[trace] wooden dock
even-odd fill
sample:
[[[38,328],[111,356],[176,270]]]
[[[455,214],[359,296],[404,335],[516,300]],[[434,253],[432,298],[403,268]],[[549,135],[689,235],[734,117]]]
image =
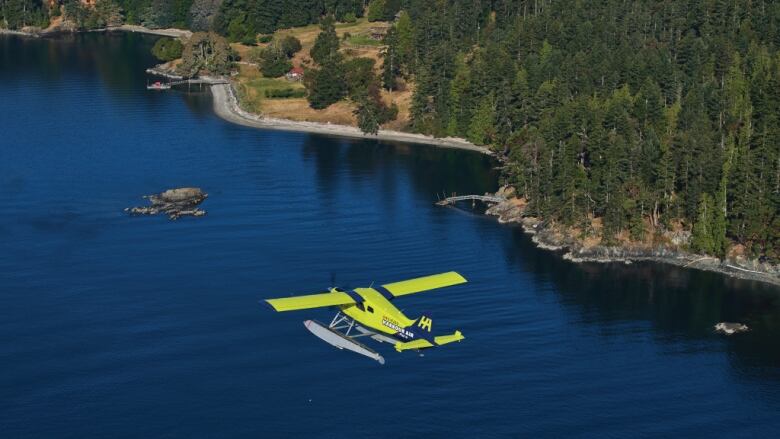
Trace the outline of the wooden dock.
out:
[[[166,82],[165,85],[172,86],[185,85],[183,84],[192,85],[208,85],[229,84],[228,80],[222,77],[213,77],[205,76],[197,78],[190,78],[188,79],[183,77],[155,67],[146,70],[146,73],[157,76],[168,78],[169,82]]]
[[[194,79],[185,79],[174,81],[168,82],[169,85],[174,86],[186,84],[201,84],[210,85],[225,84],[229,84],[228,80],[221,78],[196,78]]]
[[[442,199],[436,202],[436,205],[443,206],[452,205],[458,202],[463,201],[472,201],[472,203],[478,201],[489,204],[497,204],[506,201],[506,198],[500,196],[492,195],[464,195],[460,196],[453,196]]]

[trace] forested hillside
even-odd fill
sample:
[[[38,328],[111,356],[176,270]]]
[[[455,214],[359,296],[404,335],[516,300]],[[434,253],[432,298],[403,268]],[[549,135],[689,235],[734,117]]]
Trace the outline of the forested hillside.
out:
[[[722,256],[733,250],[778,261],[780,252],[780,3],[768,1],[698,0],[371,0],[97,0],[118,5],[125,21],[159,27],[174,26],[217,31],[232,41],[255,42],[257,36],[280,28],[317,22],[329,14],[341,21],[367,15],[370,20],[393,20],[393,25],[386,37],[380,84],[386,89],[409,87],[414,91],[410,129],[439,136],[462,136],[476,143],[491,145],[507,158],[506,177],[530,203],[527,213],[568,226],[609,243],[619,237],[647,241],[670,229],[692,231],[691,250]],[[0,0],[3,27],[46,24],[51,12],[42,0]],[[325,70],[340,81],[349,77]]]
[[[692,250],[723,256],[734,243],[743,245],[749,255],[779,258],[780,249],[780,4],[765,1],[739,2],[720,0],[660,1],[600,1],[404,1],[408,19],[402,17],[388,40],[393,71],[415,78],[413,117],[416,130],[441,135],[464,136],[475,142],[491,144],[509,157],[508,178],[529,201],[532,214],[581,228],[585,234],[599,234],[608,242],[623,230],[636,239],[643,239],[671,227],[693,228]],[[599,218],[604,227],[595,228],[593,218]]]
[[[257,34],[270,33],[279,28],[301,26],[318,22],[323,15],[332,14],[341,21],[349,16],[362,17],[366,2],[362,0],[97,0],[93,2],[97,8],[120,8],[126,23],[143,25],[154,28],[176,27],[187,28],[198,31],[215,30],[229,37],[232,41],[253,40]],[[17,29],[26,26],[46,27],[49,22],[49,18],[60,14],[60,6],[65,6],[73,11],[84,2],[77,0],[0,0],[0,28]]]

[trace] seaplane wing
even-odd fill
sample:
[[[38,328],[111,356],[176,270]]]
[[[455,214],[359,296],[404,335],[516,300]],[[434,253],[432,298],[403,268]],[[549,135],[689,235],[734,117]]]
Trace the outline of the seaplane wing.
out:
[[[292,297],[269,299],[265,300],[273,309],[279,312],[342,305],[352,304],[356,301],[346,293],[337,291],[332,292]]]
[[[452,271],[444,273],[422,277],[398,282],[382,285],[382,287],[391,293],[395,297],[456,285],[464,283],[468,281],[457,272]]]

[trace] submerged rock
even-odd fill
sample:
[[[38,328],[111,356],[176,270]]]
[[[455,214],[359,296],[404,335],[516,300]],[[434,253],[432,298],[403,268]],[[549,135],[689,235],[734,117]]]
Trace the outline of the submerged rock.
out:
[[[731,335],[736,333],[745,332],[749,330],[748,326],[744,324],[739,323],[723,322],[719,322],[714,327],[717,332],[723,333],[727,335]]]
[[[198,217],[207,214],[204,210],[197,208],[200,203],[206,199],[208,195],[199,188],[189,188],[182,188],[170,189],[161,193],[143,196],[150,201],[151,206],[126,208],[125,211],[132,214],[147,215],[154,215],[160,213],[167,214],[171,220],[175,220],[182,216],[193,216]]]

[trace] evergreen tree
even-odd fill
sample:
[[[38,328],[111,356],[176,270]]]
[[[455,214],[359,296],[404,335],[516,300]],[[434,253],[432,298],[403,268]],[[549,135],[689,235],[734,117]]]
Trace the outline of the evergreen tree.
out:
[[[468,139],[474,143],[482,145],[490,143],[495,133],[494,130],[495,108],[494,99],[490,94],[482,99],[476,109],[470,123],[468,131]]]
[[[312,69],[307,72],[304,78],[304,82],[308,93],[307,98],[311,107],[315,109],[324,109],[346,97],[347,91],[347,84],[345,80],[343,67],[342,63],[333,59],[329,59],[317,69]]]
[[[691,244],[693,250],[701,253],[710,254],[714,253],[717,247],[714,228],[714,219],[717,214],[715,204],[711,196],[707,193],[703,193],[700,199],[697,216],[693,228]]]
[[[311,58],[317,63],[322,65],[329,62],[334,63],[340,62],[339,45],[339,40],[335,30],[335,20],[334,16],[330,15],[323,18],[320,25],[321,31],[318,35],[310,52]]]

